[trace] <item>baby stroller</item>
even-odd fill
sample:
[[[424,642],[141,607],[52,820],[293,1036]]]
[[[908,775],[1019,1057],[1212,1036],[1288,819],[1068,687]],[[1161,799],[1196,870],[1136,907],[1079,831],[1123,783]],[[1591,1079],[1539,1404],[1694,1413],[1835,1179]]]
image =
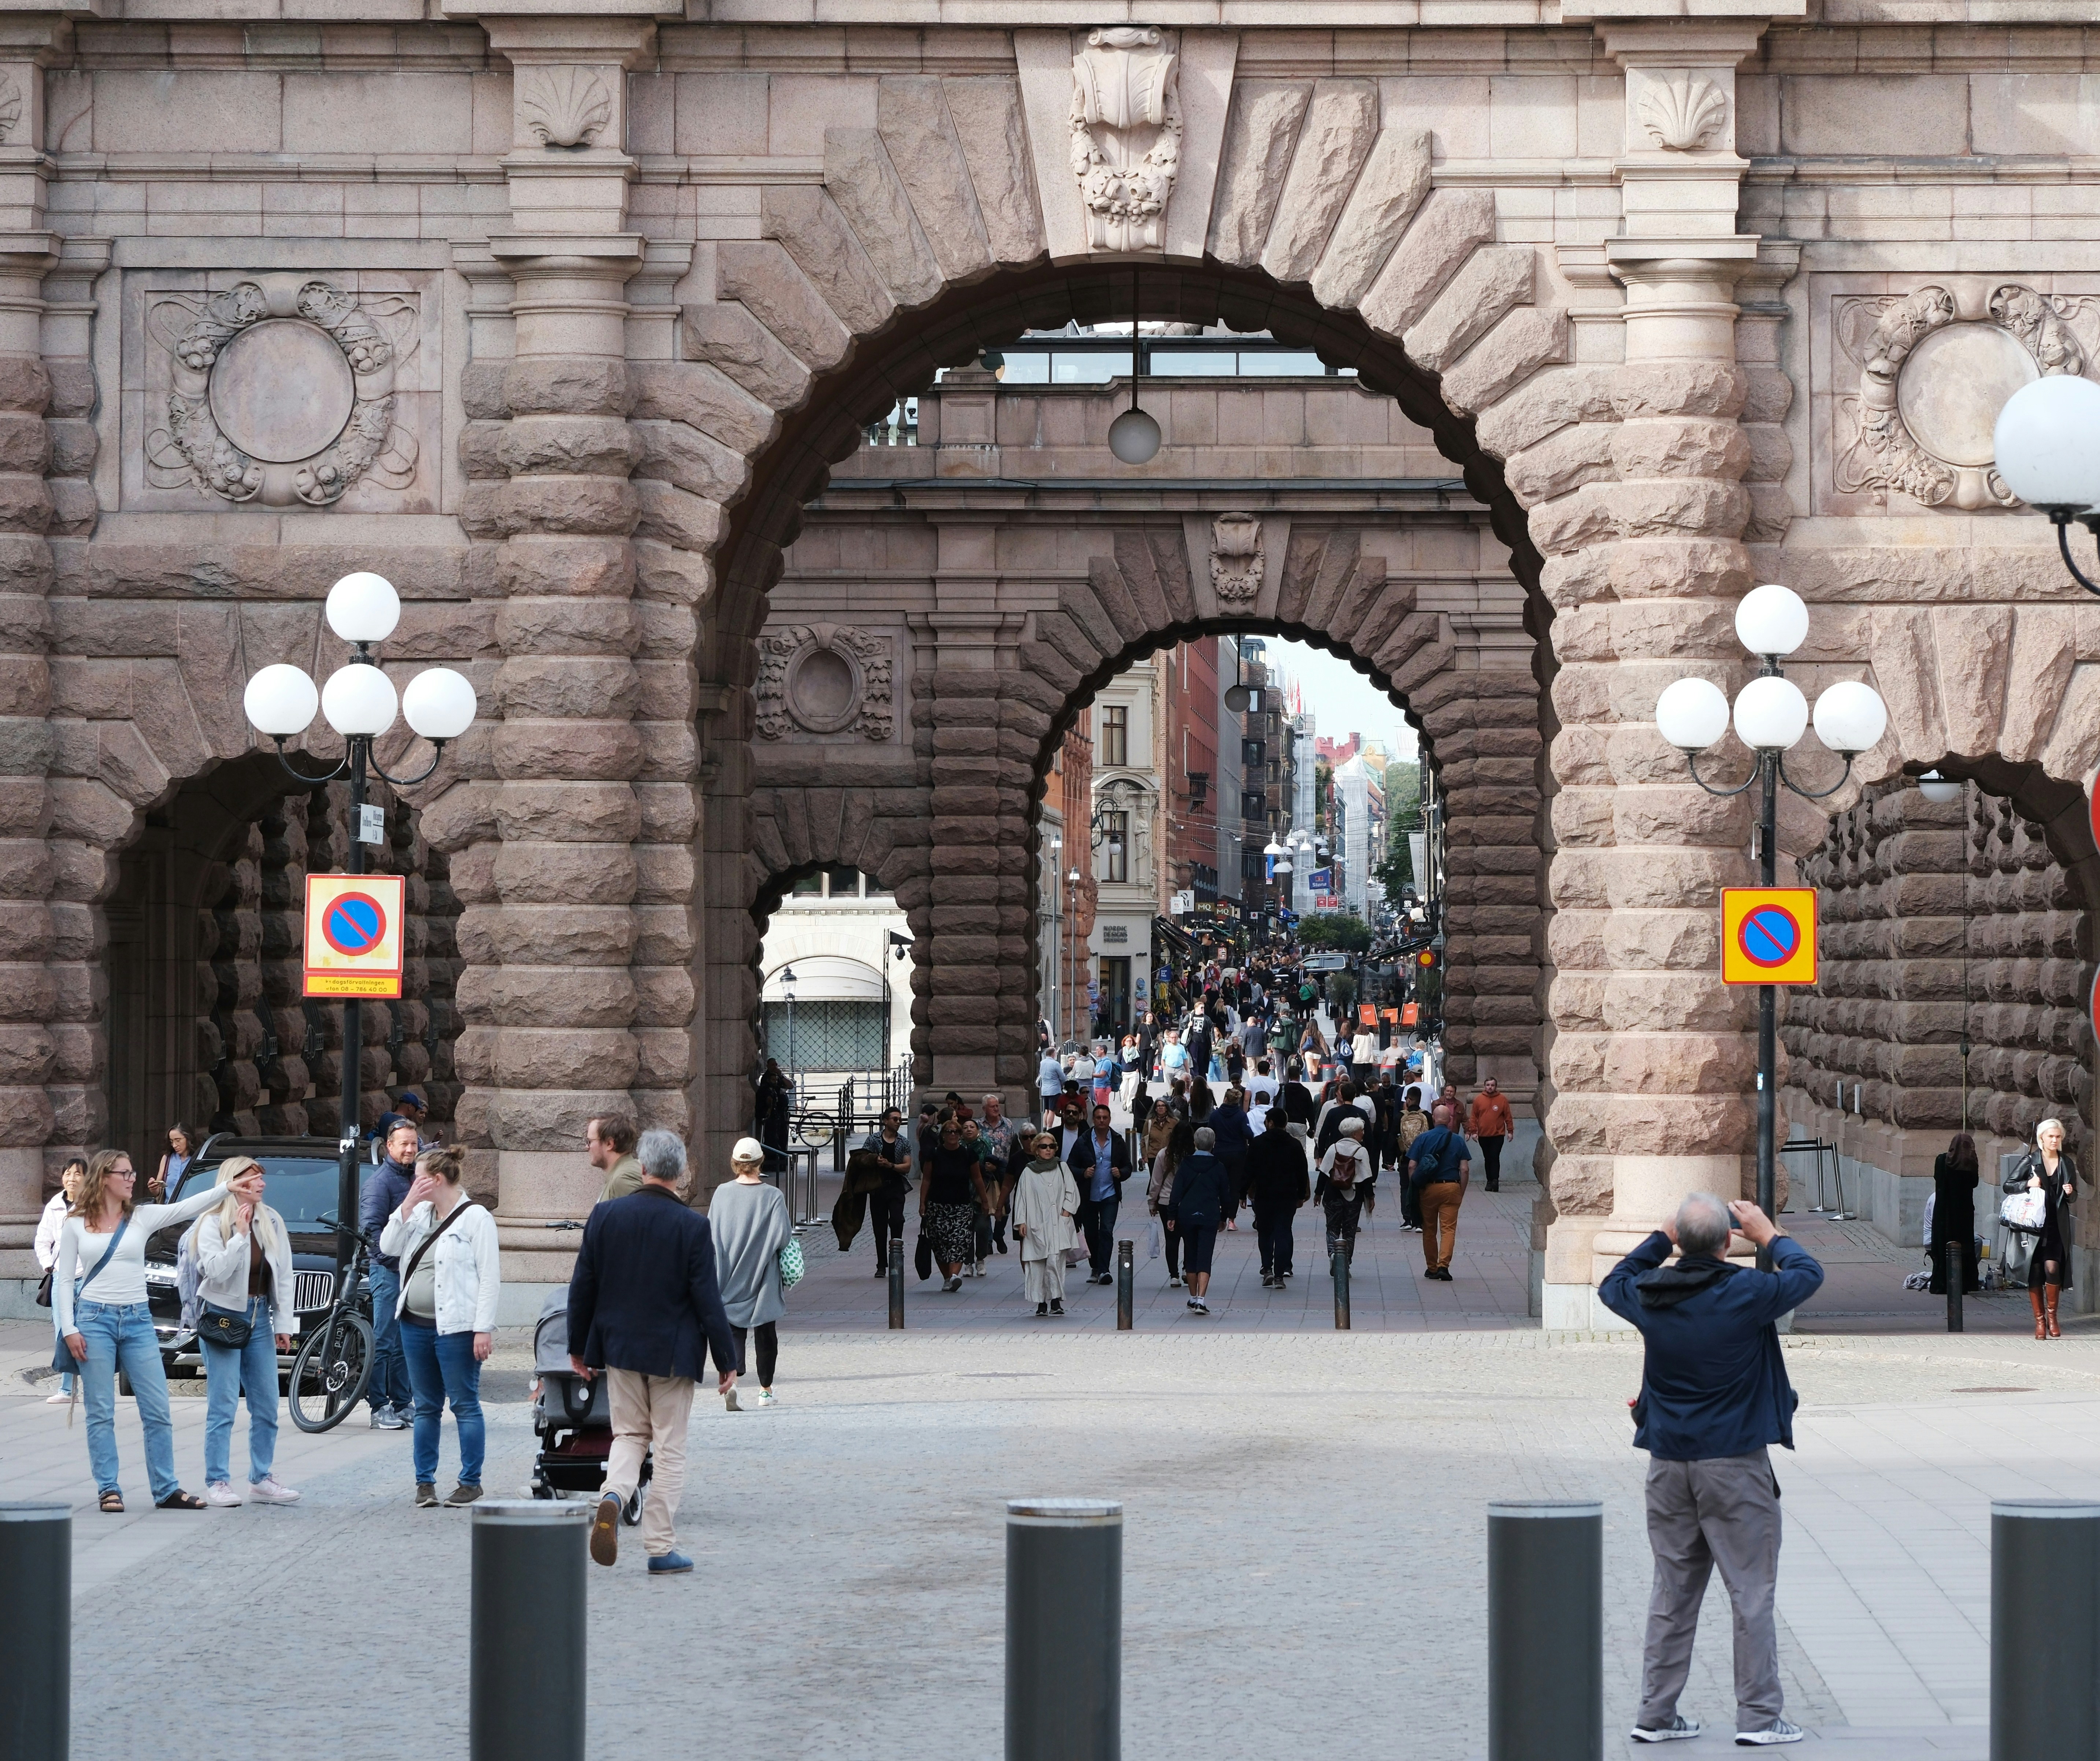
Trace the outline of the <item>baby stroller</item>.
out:
[[[540,1446],[532,1467],[530,1494],[539,1500],[597,1493],[602,1487],[612,1440],[607,1379],[602,1374],[586,1379],[576,1375],[571,1366],[567,1338],[566,1289],[550,1292],[535,1329],[534,1428]],[[623,1507],[623,1520],[631,1527],[640,1521],[644,1488],[651,1481],[653,1462],[645,1454],[635,1492]]]

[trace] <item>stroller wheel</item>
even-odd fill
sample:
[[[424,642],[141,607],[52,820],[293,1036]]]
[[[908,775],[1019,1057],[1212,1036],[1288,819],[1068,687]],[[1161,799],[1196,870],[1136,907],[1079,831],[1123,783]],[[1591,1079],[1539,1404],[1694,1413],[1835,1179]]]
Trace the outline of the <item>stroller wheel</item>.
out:
[[[643,1494],[639,1486],[629,1498],[622,1509],[623,1521],[629,1527],[638,1525],[641,1519]]]
[[[536,1500],[548,1501],[554,1498],[556,1495],[554,1489],[543,1482],[535,1481],[527,1490],[530,1496]]]

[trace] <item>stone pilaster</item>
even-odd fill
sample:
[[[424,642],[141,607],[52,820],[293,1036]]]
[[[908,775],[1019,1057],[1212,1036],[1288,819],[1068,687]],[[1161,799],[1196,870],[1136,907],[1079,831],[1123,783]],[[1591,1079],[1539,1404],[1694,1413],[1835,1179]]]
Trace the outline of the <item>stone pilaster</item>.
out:
[[[1626,289],[1623,362],[1600,376],[1617,426],[1608,442],[1612,476],[1533,514],[1563,664],[1554,683],[1552,937],[1556,972],[1549,994],[1555,1223],[1545,1249],[1543,1319],[1548,1326],[1617,1326],[1593,1296],[1597,1280],[1690,1190],[1741,1194],[1754,1138],[1754,1000],[1719,982],[1718,890],[1749,880],[1747,800],[1718,801],[1701,792],[1653,726],[1654,700],[1673,679],[1696,670],[1732,692],[1743,671],[1732,629],[1732,602],[1749,587],[1743,378],[1736,359],[1734,284],[1756,256],[1756,240],[1737,236],[1733,68],[1756,42],[1757,24],[1671,22],[1606,28],[1606,46],[1626,68],[1623,236],[1607,242],[1606,262]],[[1724,779],[1745,774],[1749,756],[1731,744],[1710,756],[1710,771]]]

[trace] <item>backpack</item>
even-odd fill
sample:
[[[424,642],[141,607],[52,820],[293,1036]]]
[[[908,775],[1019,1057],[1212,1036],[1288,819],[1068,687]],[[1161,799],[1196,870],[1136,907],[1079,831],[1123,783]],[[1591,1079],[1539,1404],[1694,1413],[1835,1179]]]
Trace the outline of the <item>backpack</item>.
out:
[[[179,1325],[185,1331],[195,1332],[201,1318],[201,1274],[194,1251],[198,1225],[194,1225],[179,1238],[175,1265],[176,1287],[180,1304]]]

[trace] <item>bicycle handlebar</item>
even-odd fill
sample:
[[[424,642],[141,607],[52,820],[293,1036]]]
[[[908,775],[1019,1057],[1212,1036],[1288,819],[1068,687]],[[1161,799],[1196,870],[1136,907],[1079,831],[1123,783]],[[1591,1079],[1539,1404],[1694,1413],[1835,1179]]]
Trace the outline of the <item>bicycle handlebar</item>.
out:
[[[315,1220],[338,1234],[356,1240],[369,1249],[374,1247],[373,1238],[360,1228],[343,1225],[331,1213],[318,1213]]]

